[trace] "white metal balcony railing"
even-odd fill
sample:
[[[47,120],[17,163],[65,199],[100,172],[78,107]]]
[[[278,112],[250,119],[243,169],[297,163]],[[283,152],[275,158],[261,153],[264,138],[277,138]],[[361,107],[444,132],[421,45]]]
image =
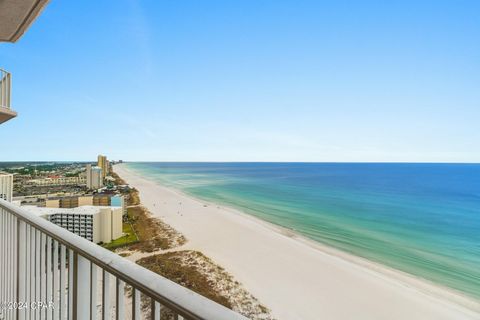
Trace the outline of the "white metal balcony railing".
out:
[[[2,108],[11,109],[11,103],[10,99],[11,95],[11,74],[8,72],[2,69],[0,69],[0,107]]]
[[[0,199],[0,304],[0,319],[12,320],[16,319],[79,320],[100,318],[104,320],[132,318],[132,320],[139,319],[146,315],[155,320],[164,319],[163,307],[170,311],[169,319],[210,319],[229,320],[246,318],[220,305],[107,250],[41,218],[30,214],[22,208]]]

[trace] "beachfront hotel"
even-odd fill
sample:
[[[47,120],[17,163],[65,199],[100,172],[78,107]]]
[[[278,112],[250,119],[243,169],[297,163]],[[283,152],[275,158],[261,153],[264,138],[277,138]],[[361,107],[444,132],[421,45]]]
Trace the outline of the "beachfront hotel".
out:
[[[85,205],[73,208],[61,208],[26,206],[22,207],[28,211],[53,223],[94,243],[108,243],[122,236],[122,219],[123,211],[121,207]]]
[[[101,247],[82,237],[63,228],[55,223],[68,225],[71,218],[79,217],[79,232],[88,229],[88,217],[92,213],[66,213],[65,209],[51,209],[47,214],[52,221],[43,218],[5,200],[11,197],[10,192],[1,191],[3,195],[0,202],[0,319],[10,320],[37,319],[61,319],[78,320],[97,319],[99,309],[102,319],[125,319],[127,313],[134,320],[143,318],[146,312],[151,319],[160,320],[161,309],[165,308],[173,312],[174,319],[217,319],[221,320],[246,319],[239,314]],[[0,4],[0,42],[17,42],[46,7],[48,0],[2,0]],[[8,72],[0,69],[0,124],[15,118],[18,114],[12,109],[11,98],[12,75]],[[11,177],[2,175],[3,187],[10,189]],[[19,87],[18,94],[30,94]],[[125,291],[127,284],[129,295]],[[3,148],[1,152],[9,152]],[[91,185],[97,182],[92,180]]]
[[[103,206],[120,207],[125,215],[127,211],[125,199],[123,195],[117,195],[101,194],[99,195],[88,195],[78,196],[56,197],[52,197],[45,199],[45,208],[74,208],[84,206]]]

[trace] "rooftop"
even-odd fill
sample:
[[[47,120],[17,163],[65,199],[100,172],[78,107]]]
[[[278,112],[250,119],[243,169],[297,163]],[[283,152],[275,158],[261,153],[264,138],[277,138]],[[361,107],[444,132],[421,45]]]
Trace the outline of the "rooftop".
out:
[[[117,209],[122,207],[110,206],[92,206],[86,205],[88,206],[82,206],[74,208],[50,208],[31,206],[21,206],[29,212],[37,215],[38,216],[50,215],[59,214],[75,214],[90,215],[94,215],[98,213],[102,209]]]

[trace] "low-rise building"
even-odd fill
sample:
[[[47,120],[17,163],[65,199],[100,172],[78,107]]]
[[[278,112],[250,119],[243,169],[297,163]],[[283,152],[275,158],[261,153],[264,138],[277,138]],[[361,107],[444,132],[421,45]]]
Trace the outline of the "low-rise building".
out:
[[[72,208],[84,206],[104,206],[121,207],[124,214],[126,214],[126,204],[123,195],[115,195],[99,194],[97,195],[71,196],[66,197],[62,197],[50,198],[45,200],[45,207],[50,208]]]
[[[53,176],[55,177],[50,177],[39,179],[33,179],[26,182],[28,184],[38,186],[49,186],[70,185],[85,185],[86,183],[86,177],[84,176],[71,177]]]
[[[121,207],[91,206],[84,206],[73,208],[48,208],[29,206],[24,206],[28,211],[44,218],[51,222],[95,243],[107,243],[119,238],[123,235],[122,230],[122,216],[123,212]]]
[[[78,199],[78,206],[82,206],[91,205],[89,206],[93,205],[93,196],[91,195],[87,195],[83,196],[79,196]]]
[[[60,208],[60,199],[46,199],[45,202],[45,207],[50,208]]]

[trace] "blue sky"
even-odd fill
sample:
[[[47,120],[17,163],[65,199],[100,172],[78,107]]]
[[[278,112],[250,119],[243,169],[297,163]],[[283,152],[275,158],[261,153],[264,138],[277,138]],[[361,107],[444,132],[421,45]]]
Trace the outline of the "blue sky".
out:
[[[480,1],[301,1],[265,0],[217,1],[119,1],[52,1],[24,37],[16,44],[0,44],[0,66],[13,74],[13,104],[20,117],[0,126],[2,141],[0,160],[94,160],[99,152],[115,159],[133,160],[184,161],[381,161],[480,162]]]

